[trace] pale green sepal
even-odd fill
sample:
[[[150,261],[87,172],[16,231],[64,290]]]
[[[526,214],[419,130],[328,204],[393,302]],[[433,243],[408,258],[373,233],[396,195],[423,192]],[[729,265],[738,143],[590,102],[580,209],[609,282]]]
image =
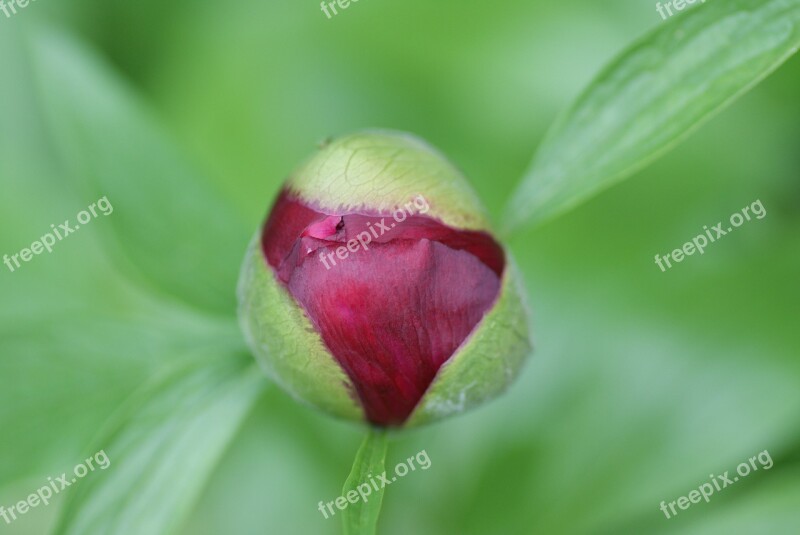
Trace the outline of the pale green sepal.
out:
[[[243,266],[238,289],[239,319],[244,334],[257,359],[272,379],[299,400],[339,417],[349,419],[364,420],[363,411],[355,399],[352,384],[327,348],[301,308],[277,280],[263,257],[258,234],[250,244]]]
[[[389,131],[366,131],[334,139],[325,145],[290,177],[286,187],[306,202],[328,213],[388,213],[402,207],[421,194],[428,202],[431,208],[425,215],[436,219],[456,229],[489,231],[489,223],[479,200],[462,173],[439,152],[425,142],[409,134]]]
[[[406,428],[426,424],[469,409],[493,398],[505,391],[518,374],[524,362],[532,350],[529,307],[519,273],[510,255],[498,301],[478,325],[475,331],[442,367],[407,423]]]

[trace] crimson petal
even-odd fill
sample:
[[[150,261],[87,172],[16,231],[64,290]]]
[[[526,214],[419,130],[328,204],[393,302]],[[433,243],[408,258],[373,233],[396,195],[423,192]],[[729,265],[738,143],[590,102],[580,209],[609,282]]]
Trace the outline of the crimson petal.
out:
[[[363,213],[324,213],[283,192],[279,197],[263,230],[262,247],[267,261],[285,287],[304,310],[330,351],[352,382],[369,421],[380,426],[401,425],[409,417],[442,366],[463,343],[497,299],[505,261],[502,249],[487,233],[456,230],[418,213],[398,223],[391,215]],[[371,233],[370,242],[363,245],[351,241],[364,232]],[[335,253],[349,242],[352,246],[343,260]]]

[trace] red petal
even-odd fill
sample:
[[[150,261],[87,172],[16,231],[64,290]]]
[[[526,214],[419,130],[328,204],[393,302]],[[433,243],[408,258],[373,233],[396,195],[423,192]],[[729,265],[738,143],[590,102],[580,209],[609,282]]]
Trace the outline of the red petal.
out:
[[[282,193],[265,227],[262,242],[266,258],[295,299],[303,308],[333,355],[350,378],[369,420],[378,425],[400,425],[407,419],[433,380],[437,372],[464,341],[496,300],[505,260],[501,247],[487,234],[452,229],[420,214],[409,217],[401,223],[390,216],[355,214],[325,214],[314,210]],[[364,242],[353,241],[359,234]]]

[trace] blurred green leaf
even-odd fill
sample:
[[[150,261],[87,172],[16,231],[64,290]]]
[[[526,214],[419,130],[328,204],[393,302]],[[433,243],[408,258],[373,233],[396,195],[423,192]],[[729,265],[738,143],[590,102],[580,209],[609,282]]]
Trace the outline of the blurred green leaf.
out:
[[[343,487],[342,496],[347,496],[348,492],[355,491],[359,485],[366,485],[370,487],[370,494],[366,499],[351,503],[342,512],[343,531],[344,535],[374,535],[381,509],[384,491],[383,486],[376,491],[370,485],[370,478],[384,473],[387,450],[387,439],[385,431],[370,429],[358,451],[350,474]]]
[[[239,349],[242,343],[236,336],[235,326],[207,321],[190,315],[183,315],[163,306],[141,303],[126,310],[101,315],[86,309],[75,308],[65,313],[42,314],[38,319],[20,317],[13,323],[0,325],[0,423],[15,438],[0,442],[0,482],[41,475],[70,459],[83,448],[102,422],[151,375],[166,367],[195,362]],[[109,301],[86,298],[85,302],[97,310],[104,310]],[[114,287],[103,283],[102,290],[119,295]],[[31,293],[28,300],[41,299],[37,293]]]
[[[189,304],[218,313],[234,315],[234,292],[239,266],[251,232],[237,212],[173,150],[170,142],[138,100],[99,59],[67,37],[41,30],[34,41],[33,55],[39,93],[58,150],[69,173],[92,200],[106,196],[115,209],[108,222],[114,233],[108,251],[129,276],[138,277],[161,293],[176,297]]]
[[[189,371],[181,369],[142,391],[117,420],[110,434],[97,442],[97,451],[104,451],[110,461],[108,469],[88,474],[72,492],[57,533],[62,535],[96,533],[112,535],[151,535],[155,533],[174,533],[190,511],[206,480],[263,388],[265,381],[248,356],[240,354],[212,365],[207,363]]]
[[[546,136],[529,170],[511,201],[506,220],[507,228],[544,220],[572,207],[598,191],[628,176],[667,151],[706,120],[746,92],[787,60],[800,47],[800,0],[727,0],[705,4],[673,18],[625,51],[593,81],[571,108],[558,119]]]
[[[8,434],[0,443],[0,491],[27,479],[41,477],[74,460],[105,419],[152,375],[167,367],[242,348],[243,344],[233,317],[219,319],[190,309],[153,292],[152,286],[131,284],[107,258],[108,250],[100,236],[120,213],[119,208],[107,218],[101,218],[55,246],[51,254],[42,254],[13,272],[0,264],[0,395],[0,427]],[[50,225],[71,217],[97,198],[95,193],[85,194],[68,181],[61,160],[56,156],[48,129],[42,116],[41,91],[34,82],[28,45],[29,37],[18,25],[9,25],[0,32],[0,46],[6,53],[0,56],[0,103],[0,145],[0,253],[13,254],[50,230]],[[75,106],[70,113],[92,113],[92,109]],[[56,95],[64,86],[51,86],[44,89]]]

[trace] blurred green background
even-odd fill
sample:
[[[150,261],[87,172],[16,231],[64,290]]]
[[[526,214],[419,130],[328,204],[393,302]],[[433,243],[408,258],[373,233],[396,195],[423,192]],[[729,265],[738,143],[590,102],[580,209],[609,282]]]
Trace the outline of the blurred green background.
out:
[[[0,268],[0,505],[9,506],[85,458],[107,418],[147,380],[178,363],[206,358],[235,338],[233,283],[250,233],[258,227],[284,177],[326,137],[372,126],[411,131],[433,143],[465,171],[496,220],[552,120],[605,63],[635,38],[662,23],[652,2],[614,0],[603,2],[361,0],[329,21],[314,1],[176,2],[75,0],[64,3],[40,0],[0,23],[0,254],[14,253],[106,193],[116,210],[13,273]],[[527,283],[534,315],[536,352],[510,393],[476,411],[393,439],[389,465],[426,449],[432,469],[411,474],[388,489],[378,530],[384,534],[681,533],[797,533],[800,529],[800,345],[798,322],[800,247],[800,62],[796,58],[656,164],[570,213],[509,240]],[[338,496],[363,433],[357,426],[330,420],[271,387],[252,411],[209,479],[181,534],[340,533],[339,519],[325,520],[315,507]],[[192,284],[230,286],[230,297],[205,308],[164,292],[149,276],[164,259],[187,243],[201,245],[225,274],[219,280],[203,259],[185,255],[180,266]],[[768,213],[663,274],[652,261],[760,198]],[[776,462],[668,521],[657,508],[766,449]],[[51,532],[64,496],[48,507],[37,507],[0,533],[38,534]],[[209,198],[147,170],[175,168],[204,188],[211,182],[221,209],[209,211]],[[136,116],[158,129],[156,138],[106,112],[120,99],[133,101]],[[127,259],[112,243],[119,230],[139,237],[143,258]],[[82,76],[74,55],[85,57],[103,73],[97,80]],[[238,241],[218,242],[234,219],[244,229]],[[68,112],[97,114],[79,126],[68,121]],[[175,227],[172,217],[192,213],[192,223]],[[171,195],[147,197],[158,183]],[[86,103],[78,112],[64,102]],[[75,76],[74,87],[56,83]]]

